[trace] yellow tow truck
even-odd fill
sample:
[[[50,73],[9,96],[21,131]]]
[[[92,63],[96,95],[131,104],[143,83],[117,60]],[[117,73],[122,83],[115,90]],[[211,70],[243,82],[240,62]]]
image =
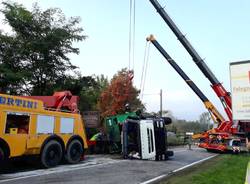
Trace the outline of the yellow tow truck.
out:
[[[84,124],[81,116],[77,108],[77,98],[68,91],[57,92],[52,96],[29,96],[23,97],[0,94],[0,165],[8,160],[8,159],[16,157],[32,155],[39,155],[42,166],[46,168],[53,167],[59,164],[64,157],[68,163],[73,164],[79,162],[83,157],[84,153],[84,149],[87,149],[87,144]]]

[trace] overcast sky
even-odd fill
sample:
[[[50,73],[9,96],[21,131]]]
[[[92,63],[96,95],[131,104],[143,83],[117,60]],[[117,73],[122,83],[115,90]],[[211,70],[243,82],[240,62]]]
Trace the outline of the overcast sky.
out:
[[[181,0],[158,0],[186,36],[216,76],[223,84],[226,89],[230,91],[229,63],[235,61],[250,60],[250,0],[204,0],[200,1],[194,0],[185,1]],[[130,0],[73,0],[14,0],[14,2],[19,2],[29,9],[35,1],[44,9],[51,7],[57,7],[61,9],[67,17],[74,16],[80,16],[82,20],[81,25],[84,29],[84,33],[89,37],[83,42],[76,44],[80,49],[80,54],[70,56],[72,63],[79,66],[83,75],[98,75],[103,74],[110,78],[121,68],[128,67],[129,43],[129,4]],[[154,34],[158,41],[221,112],[225,115],[219,100],[211,88],[209,82],[199,70],[185,50],[148,0],[137,0],[136,5],[135,60],[134,68],[135,72],[134,84],[139,88],[140,83],[146,38],[149,34]],[[164,59],[156,49],[151,45],[148,68],[144,92],[152,95],[144,95],[142,100],[146,105],[148,111],[159,111],[159,90],[163,89],[163,109],[172,111],[174,115],[179,118],[191,120],[196,120],[202,112],[206,111],[203,104],[199,99]],[[3,29],[6,25],[0,24]]]

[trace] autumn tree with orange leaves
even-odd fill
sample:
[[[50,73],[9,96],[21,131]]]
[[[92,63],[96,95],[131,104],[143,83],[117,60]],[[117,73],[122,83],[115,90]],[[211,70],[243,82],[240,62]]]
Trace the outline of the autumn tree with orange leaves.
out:
[[[140,91],[133,86],[132,80],[133,76],[132,77],[132,72],[126,69],[122,69],[121,71],[117,71],[119,72],[113,76],[110,83],[105,90],[101,93],[100,98],[98,103],[100,111],[101,111],[101,116],[104,117],[112,115],[124,113],[126,110],[124,105],[129,104],[131,111],[134,111],[138,109],[144,109],[144,106],[140,100],[138,96],[139,96]]]

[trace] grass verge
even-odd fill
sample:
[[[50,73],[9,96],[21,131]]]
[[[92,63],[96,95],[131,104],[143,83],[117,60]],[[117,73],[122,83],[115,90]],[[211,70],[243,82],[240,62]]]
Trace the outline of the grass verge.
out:
[[[245,181],[245,176],[248,163],[250,159],[249,154],[235,155],[223,154],[225,155],[220,155],[212,159],[184,170],[172,175],[165,180],[160,182],[160,184],[184,184],[182,183],[189,184],[243,184]]]

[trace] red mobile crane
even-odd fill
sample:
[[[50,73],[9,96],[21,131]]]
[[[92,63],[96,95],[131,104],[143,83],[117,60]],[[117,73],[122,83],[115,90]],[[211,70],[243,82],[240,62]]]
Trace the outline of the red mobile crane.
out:
[[[160,5],[157,0],[150,0],[150,1],[154,7],[170,28],[187,51],[191,56],[193,60],[198,67],[211,83],[211,87],[219,98],[229,119],[228,121],[223,121],[219,123],[218,127],[207,132],[205,136],[205,142],[202,144],[200,146],[209,150],[225,151],[232,148],[234,144],[235,145],[239,145],[244,142],[245,139],[240,136],[246,132],[238,132],[239,122],[236,122],[236,124],[233,124],[231,102],[231,97],[230,92],[227,91],[219,81],[208,67],[204,61],[199,55],[186,38],[181,32],[173,21],[166,12]]]

